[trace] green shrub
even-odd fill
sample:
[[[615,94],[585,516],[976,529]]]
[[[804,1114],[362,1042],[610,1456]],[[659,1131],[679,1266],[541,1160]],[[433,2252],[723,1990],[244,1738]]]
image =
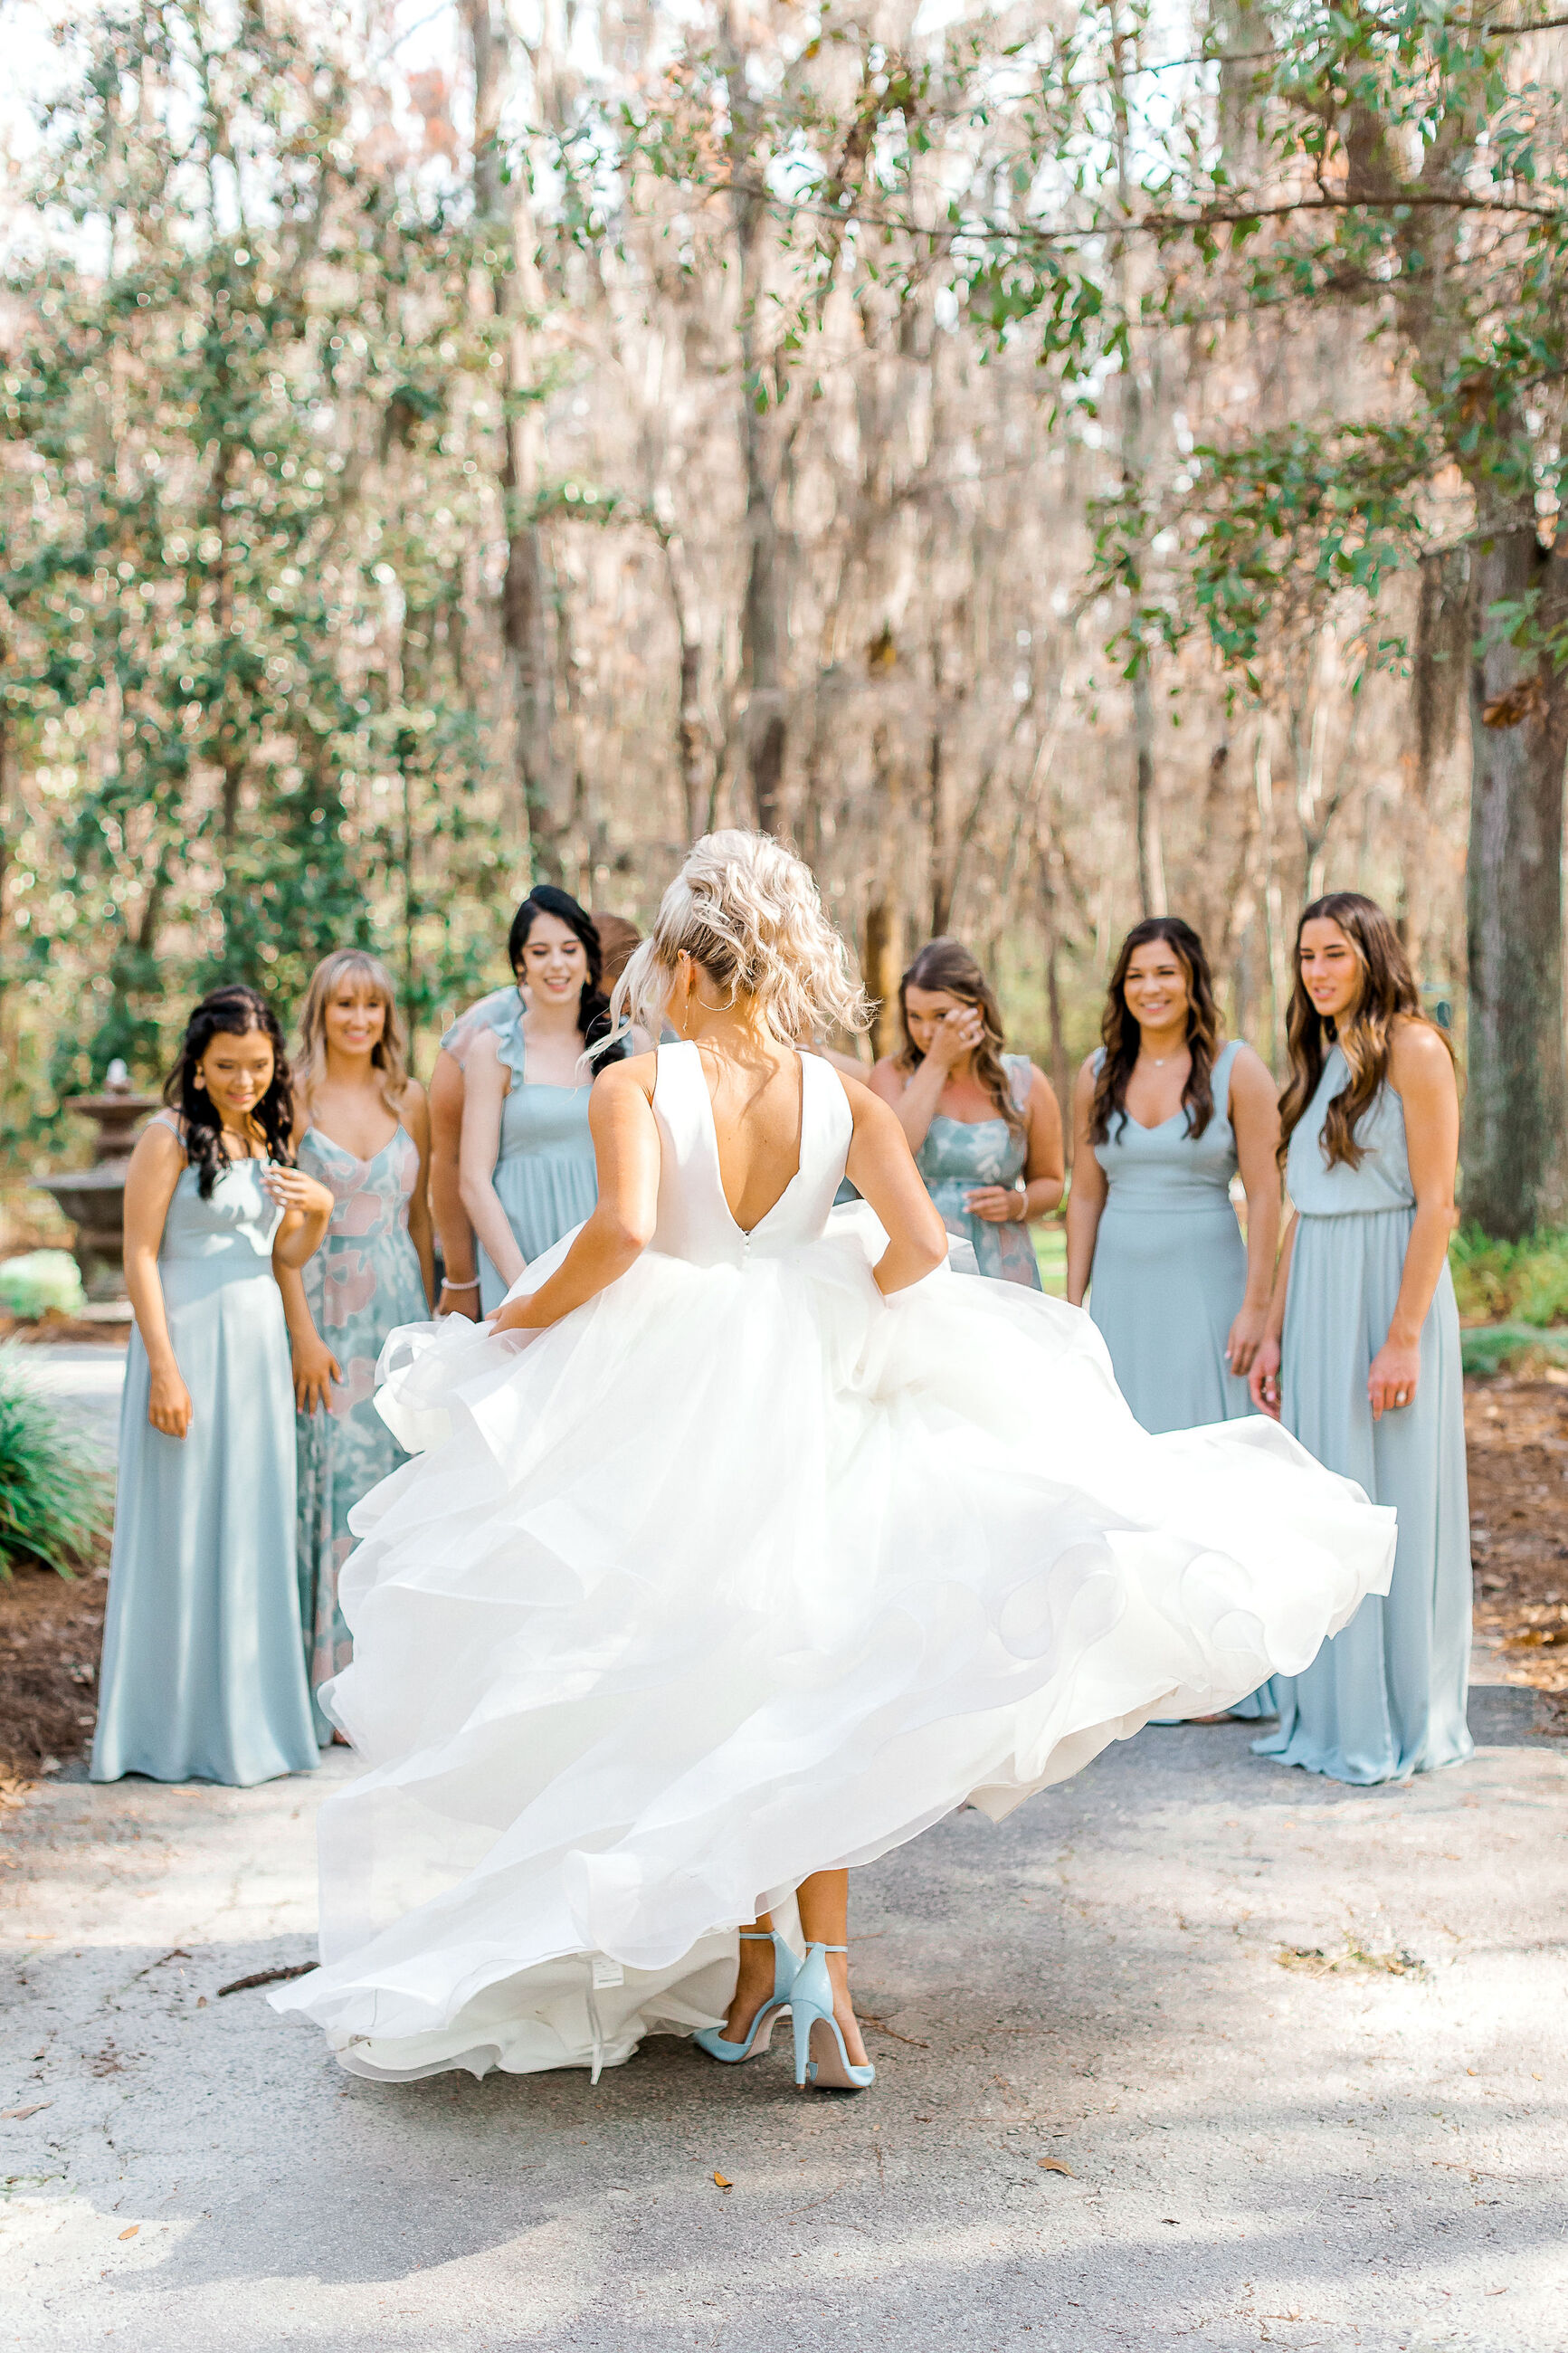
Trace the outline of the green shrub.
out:
[[[1450,1264],[1462,1322],[1473,1324],[1515,1323],[1540,1329],[1568,1323],[1568,1229],[1542,1230],[1515,1242],[1502,1241],[1468,1225],[1456,1235],[1450,1248]]]
[[[1568,1333],[1557,1334],[1518,1323],[1465,1328],[1461,1335],[1462,1365],[1465,1375],[1489,1377],[1503,1372],[1522,1376],[1568,1365]]]
[[[66,1577],[92,1560],[106,1541],[112,1521],[111,1482],[101,1457],[90,1440],[65,1420],[26,1377],[20,1359],[29,1353],[13,1345],[0,1347],[0,1577],[9,1577],[16,1561],[33,1559]]]
[[[37,1320],[51,1310],[68,1315],[79,1314],[84,1303],[84,1293],[78,1263],[68,1251],[39,1249],[0,1262],[0,1311],[22,1321]]]

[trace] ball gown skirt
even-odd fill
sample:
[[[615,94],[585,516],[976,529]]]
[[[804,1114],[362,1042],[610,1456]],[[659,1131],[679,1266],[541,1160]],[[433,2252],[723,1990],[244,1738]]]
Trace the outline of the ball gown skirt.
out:
[[[195,1168],[183,1170],[169,1208],[159,1263],[171,1342],[194,1409],[184,1440],[156,1431],[148,1421],[149,1363],[139,1331],[132,1334],[121,1407],[119,1480],[92,1778],[106,1782],[133,1772],[170,1782],[199,1778],[238,1787],[314,1767],[318,1758],[301,1642],[296,1576],[294,1408],[288,1332],[269,1252],[279,1213],[261,1187],[259,1162],[226,1168],[204,1203]]]
[[[342,1591],[356,1656],[328,1698],[368,1769],[321,1809],[321,1968],[272,1997],[278,2010],[321,2024],[344,2066],[372,2077],[618,2063],[648,2031],[687,2031],[721,2018],[735,1980],[737,1925],[787,1900],[808,1873],[877,1858],[970,1799],[995,1819],[1162,1711],[1226,1706],[1279,1667],[1300,1667],[1389,1573],[1393,1521],[1262,1419],[1156,1440],[1140,1430],[1115,1390],[1102,1342],[1086,1314],[1022,1287],[937,1272],[889,1301],[871,1279],[885,1237],[868,1207],[830,1208],[851,1135],[847,1102],[830,1065],[804,1056],[801,1169],[770,1216],[743,1237],[723,1202],[710,1109],[695,1048],[661,1048],[655,1103],[663,1162],[656,1241],[618,1282],[544,1334],[526,1336],[422,1326],[388,1343],[383,1411],[416,1456],[361,1505]],[[522,1278],[542,1282],[567,1244]]]

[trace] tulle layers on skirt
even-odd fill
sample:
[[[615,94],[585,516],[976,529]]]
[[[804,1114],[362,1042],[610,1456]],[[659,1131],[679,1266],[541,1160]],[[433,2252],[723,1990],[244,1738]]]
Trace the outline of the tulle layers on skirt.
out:
[[[734,1980],[736,1925],[783,1903],[810,1871],[874,1859],[970,1798],[995,1817],[1149,1718],[1226,1707],[1277,1670],[1298,1671],[1389,1572],[1393,1523],[1261,1419],[1150,1439],[1121,1401],[1089,1317],[1041,1295],[942,1272],[889,1303],[870,1279],[881,1230],[863,1207],[836,1212],[821,1242],[707,1267],[651,1253],[592,1304],[521,1346],[447,1326],[415,1327],[391,1347],[383,1409],[404,1442],[429,1447],[360,1505],[341,1592],[356,1653],[327,1700],[369,1768],[322,1809],[322,1968],[274,1999],[324,2027],[346,2066],[378,2075],[614,2063],[651,2029],[684,2031],[721,2017]]]

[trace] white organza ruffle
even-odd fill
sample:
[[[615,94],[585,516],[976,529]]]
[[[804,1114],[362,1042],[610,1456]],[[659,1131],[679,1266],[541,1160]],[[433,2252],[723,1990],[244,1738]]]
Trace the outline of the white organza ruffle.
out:
[[[1223,1709],[1276,1672],[1297,1672],[1391,1572],[1394,1520],[1263,1419],[1151,1439],[1131,1420],[1089,1317],[1045,1296],[944,1271],[886,1303],[869,1272],[885,1238],[862,1207],[834,1212],[823,1240],[738,1267],[645,1254],[625,1279],[545,1335],[507,1339],[450,1323],[395,1334],[383,1358],[382,1412],[405,1444],[426,1450],[365,1499],[340,1590],[357,1658],[329,1689],[331,1707],[368,1768],[321,1810],[322,1968],[273,1996],[277,2008],[323,2026],[346,2066],[374,2075],[614,2063],[651,2029],[684,2031],[721,2017],[734,1982],[734,1928],[816,1869],[872,1860],[969,1799],[995,1817],[1158,1715]]]

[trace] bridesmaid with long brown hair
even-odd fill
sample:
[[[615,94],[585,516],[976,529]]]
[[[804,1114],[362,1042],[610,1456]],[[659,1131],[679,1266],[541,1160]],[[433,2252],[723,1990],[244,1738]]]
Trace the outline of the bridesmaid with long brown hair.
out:
[[[1458,1761],[1472,1753],[1465,1713],[1470,1640],[1471,1581],[1459,1326],[1447,1253],[1453,1227],[1460,1109],[1448,1039],[1426,1016],[1404,949],[1386,913],[1360,892],[1332,892],[1306,907],[1297,934],[1295,987],[1287,1024],[1291,1075],[1281,1103],[1282,1152],[1295,1218],[1280,1259],[1267,1335],[1251,1370],[1252,1395],[1321,1461],[1397,1511],[1398,1543],[1389,1593],[1367,1599],[1300,1676],[1276,1678],[1280,1725],[1256,1750],[1348,1783],[1377,1784]]]
[[[1050,1082],[1026,1055],[1007,1052],[998,1002],[982,966],[960,942],[945,935],[927,943],[903,975],[899,990],[902,1050],[875,1064],[868,1084],[894,1110],[930,1193],[950,1233],[973,1244],[980,1274],[1037,1290],[1043,1288],[1027,1225],[1060,1201],[1065,1176],[1061,1116]]]
[[[1117,1382],[1138,1420],[1152,1435],[1240,1417],[1252,1410],[1246,1378],[1266,1328],[1279,1228],[1279,1130],[1274,1083],[1258,1053],[1237,1039],[1222,1044],[1208,961],[1200,936],[1183,919],[1161,915],[1134,925],[1121,945],[1108,989],[1100,1049],[1083,1063],[1074,1091],[1074,1177],[1067,1212],[1068,1300],[1079,1306],[1089,1293],[1089,1313],[1107,1341]],[[1238,1170],[1248,1207],[1245,1247],[1229,1195]]]

